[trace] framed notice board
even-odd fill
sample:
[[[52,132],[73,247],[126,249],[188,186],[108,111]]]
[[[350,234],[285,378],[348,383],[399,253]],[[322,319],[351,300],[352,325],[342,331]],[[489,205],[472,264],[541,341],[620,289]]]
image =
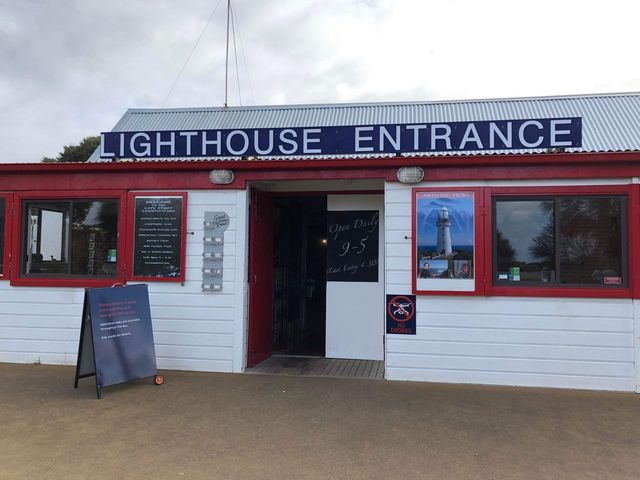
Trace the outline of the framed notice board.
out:
[[[128,278],[137,281],[161,281],[182,282],[185,278],[185,249],[187,197],[186,192],[137,192],[129,194],[130,218],[130,233],[129,244],[131,245],[128,262]]]

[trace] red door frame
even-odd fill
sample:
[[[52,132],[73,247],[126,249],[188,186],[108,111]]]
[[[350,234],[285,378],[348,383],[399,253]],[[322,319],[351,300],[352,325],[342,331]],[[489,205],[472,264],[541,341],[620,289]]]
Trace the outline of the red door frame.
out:
[[[253,367],[271,356],[273,340],[272,333],[272,295],[273,271],[273,197],[271,193],[252,188],[250,192],[249,221],[249,296],[247,368]]]

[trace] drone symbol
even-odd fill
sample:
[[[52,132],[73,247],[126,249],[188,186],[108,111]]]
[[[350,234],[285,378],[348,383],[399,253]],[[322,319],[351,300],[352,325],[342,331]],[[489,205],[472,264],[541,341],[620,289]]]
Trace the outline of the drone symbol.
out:
[[[406,309],[412,304],[408,303],[393,303],[393,306],[397,308],[392,312],[395,314],[399,314],[404,316],[408,316],[410,312]]]

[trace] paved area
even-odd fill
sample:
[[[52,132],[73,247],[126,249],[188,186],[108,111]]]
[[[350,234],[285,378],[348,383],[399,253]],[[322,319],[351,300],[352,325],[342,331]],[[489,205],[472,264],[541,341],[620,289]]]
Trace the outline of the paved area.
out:
[[[79,390],[72,389],[74,369],[69,367],[0,364],[0,479],[452,479],[600,479],[636,479],[640,477],[640,396],[634,394],[596,393],[579,391],[488,387],[285,376],[208,374],[185,372],[165,372],[166,384],[157,388],[148,380],[105,389],[103,399],[96,401],[92,379],[82,380]]]

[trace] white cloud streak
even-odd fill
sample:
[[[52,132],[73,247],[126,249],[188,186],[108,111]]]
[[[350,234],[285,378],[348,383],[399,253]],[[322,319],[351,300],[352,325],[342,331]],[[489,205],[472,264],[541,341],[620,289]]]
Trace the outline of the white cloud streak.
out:
[[[636,25],[640,7],[636,1],[611,0],[607,2],[542,0],[534,2],[454,0],[234,0],[256,104],[285,104],[486,98],[640,90],[640,64],[637,60]],[[0,162],[37,162],[44,156],[54,156],[65,144],[78,143],[84,136],[111,129],[128,107],[160,107],[202,29],[217,0],[193,0],[189,2],[170,0],[0,0]],[[224,102],[224,64],[225,12],[221,5],[167,103],[166,107],[215,106]],[[244,101],[251,100],[244,62],[239,61]],[[239,103],[234,71],[229,86],[231,105]]]

